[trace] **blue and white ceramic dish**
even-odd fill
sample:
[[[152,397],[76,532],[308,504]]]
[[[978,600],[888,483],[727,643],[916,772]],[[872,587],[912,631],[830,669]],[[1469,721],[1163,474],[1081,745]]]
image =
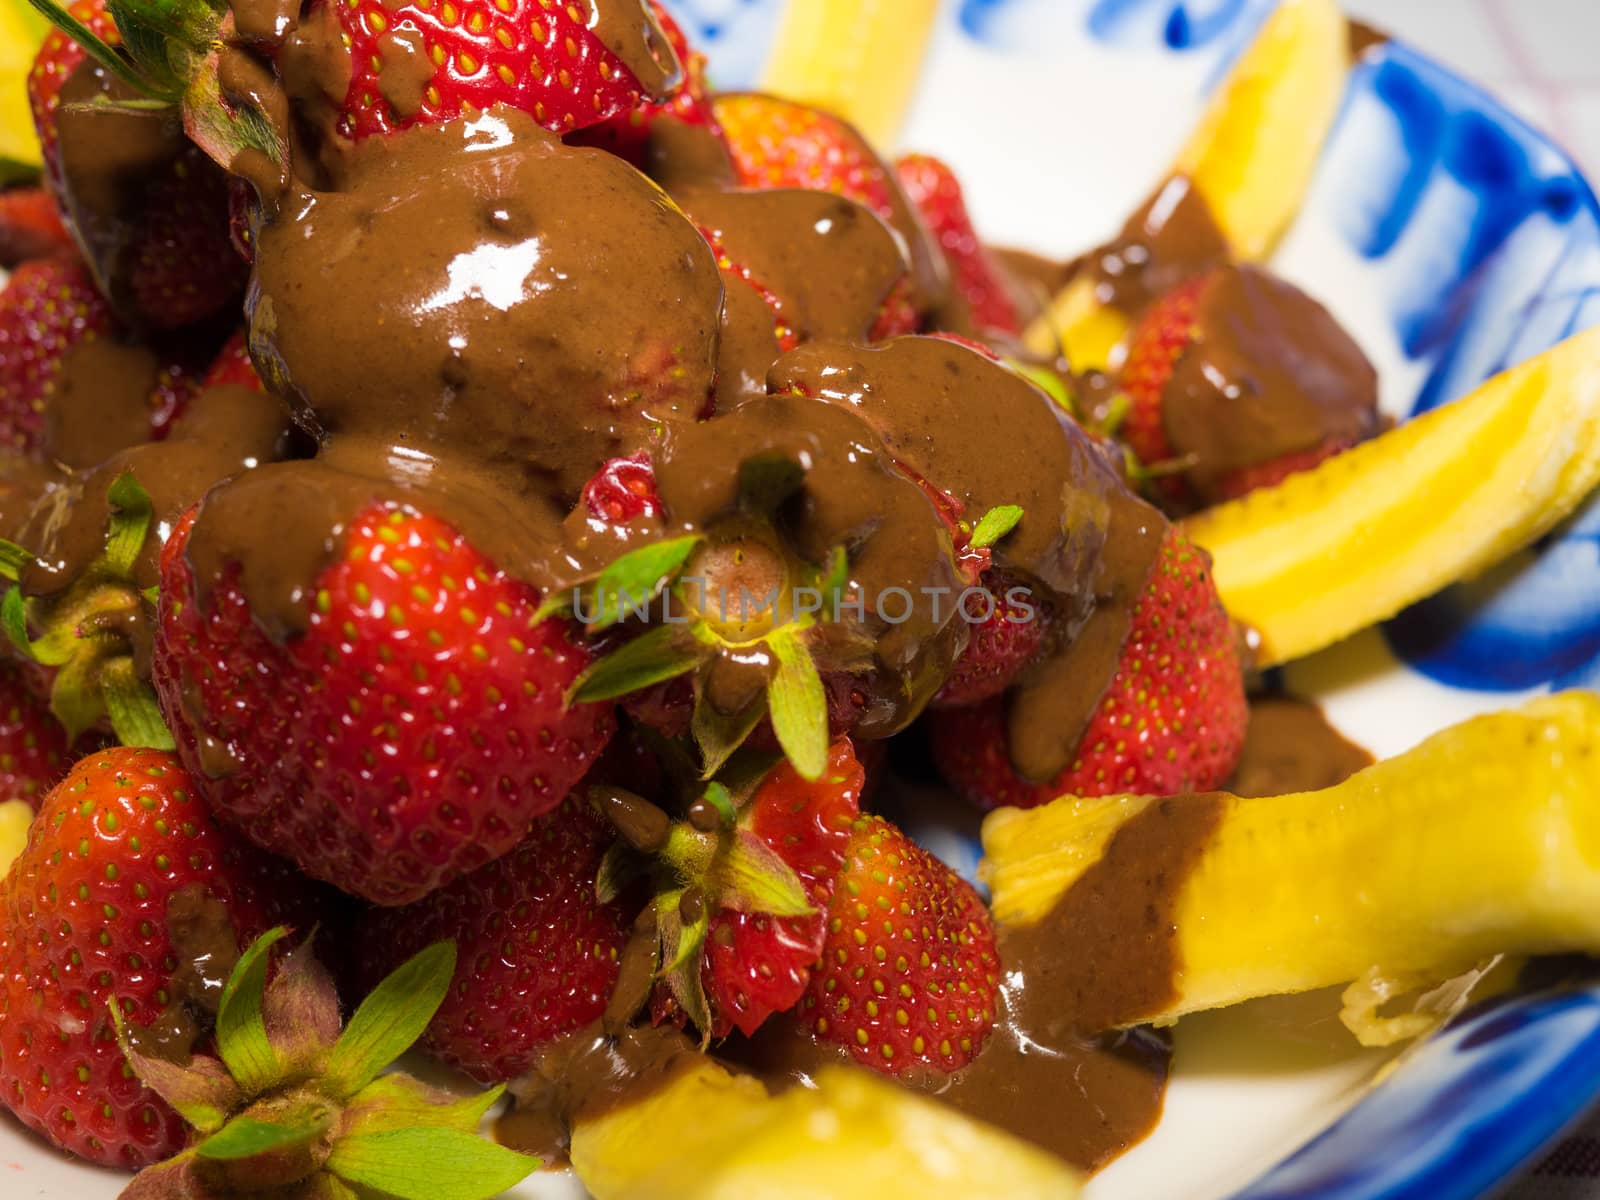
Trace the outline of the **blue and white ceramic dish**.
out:
[[[1566,153],[1482,92],[1429,61],[1423,48],[1390,43],[1368,52],[1349,76],[1341,116],[1325,149],[1310,197],[1272,264],[1332,308],[1379,366],[1385,409],[1398,420],[1445,402],[1600,318],[1600,206]],[[1093,1181],[1090,1200],[1233,1197],[1243,1200],[1466,1200],[1486,1193],[1531,1159],[1600,1093],[1600,987],[1575,987],[1503,1001],[1465,1017],[1371,1086],[1382,1059],[1352,1051],[1325,997],[1274,1001],[1180,1025],[1169,1110],[1155,1135]],[[1273,8],[1276,0],[947,0],[901,146],[946,156],[963,175],[981,231],[993,239],[1063,256],[1084,250],[1113,231],[1159,177],[1221,76]],[[1380,755],[1398,753],[1444,725],[1552,688],[1600,685],[1600,500],[1538,546],[1489,576],[1426,601],[1391,623],[1286,671],[1289,686],[1320,699],[1339,727]],[[782,0],[668,0],[710,51],[720,85],[755,85],[779,23]],[[921,835],[959,866],[976,863],[967,830],[930,821]]]
[[[1473,1200],[1527,1163],[1600,1093],[1600,986],[1570,985],[1481,1007],[1406,1057],[1378,1083],[1385,1056],[1355,1049],[1328,996],[1285,998],[1185,1020],[1177,1031],[1174,1084],[1158,1131],[1092,1182],[1089,1200]],[[1343,107],[1307,204],[1272,264],[1332,308],[1379,366],[1386,409],[1399,420],[1449,399],[1600,318],[1600,210],[1588,185],[1564,152],[1485,95],[1430,62],[1421,50],[1390,43],[1370,52],[1350,75]],[[1276,0],[946,0],[902,146],[940,153],[963,173],[981,229],[996,240],[1066,256],[1111,234],[1164,170],[1232,59],[1245,47]],[[1285,672],[1288,686],[1319,699],[1343,731],[1381,755],[1396,754],[1442,726],[1548,688],[1600,684],[1600,502],[1534,549],[1489,577],[1422,603],[1381,631],[1372,631]],[[725,88],[758,84],[786,0],[666,0],[712,57],[716,81]],[[0,1195],[114,1197],[123,1181],[51,1154],[9,1125],[0,1128]],[[976,865],[971,825],[924,818],[918,833],[959,867]],[[518,1196],[577,1196],[572,1180],[547,1175],[520,1188]]]

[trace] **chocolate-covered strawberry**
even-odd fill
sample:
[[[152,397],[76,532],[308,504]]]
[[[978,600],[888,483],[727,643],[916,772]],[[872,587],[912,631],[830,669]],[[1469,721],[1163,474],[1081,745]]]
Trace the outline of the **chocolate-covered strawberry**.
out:
[[[1255,266],[1231,266],[1213,270],[1176,287],[1149,307],[1135,331],[1120,377],[1120,388],[1132,403],[1118,433],[1144,464],[1169,471],[1156,487],[1180,509],[1232,499],[1302,471],[1374,435],[1379,429],[1376,374],[1360,348],[1329,312],[1299,289]]]
[[[225,174],[187,138],[176,104],[175,80],[154,80],[121,50],[122,38],[104,0],[78,0],[69,10],[82,44],[59,29],[48,34],[28,78],[29,98],[44,157],[46,178],[101,287],[125,323],[141,331],[167,332],[216,316],[241,296],[247,269],[231,245]],[[144,105],[154,95],[174,105],[160,112]]]
[[[1006,698],[996,698],[972,708],[938,711],[932,718],[934,757],[946,779],[979,807],[1032,807],[1069,794],[1098,796],[1122,793],[1161,795],[1216,789],[1228,779],[1238,761],[1248,721],[1238,636],[1219,600],[1205,552],[1191,545],[1177,529],[1168,529],[1141,592],[1134,601],[1112,678],[1078,739],[1067,767],[1052,777],[1028,781],[1016,771],[1009,748]]]
[[[38,185],[0,191],[0,268],[12,269],[23,262],[68,251],[73,247],[71,236],[63,224],[58,205],[49,191]]]
[[[294,478],[259,472],[213,496],[199,512],[199,528],[219,522],[201,538],[191,517],[175,530],[162,555],[161,618],[152,667],[162,706],[185,762],[205,781],[205,792],[219,813],[258,843],[297,862],[308,873],[379,904],[408,904],[513,849],[532,821],[556,806],[596,760],[614,729],[610,706],[566,703],[566,693],[591,659],[565,622],[539,619],[538,589],[509,577],[450,524],[398,503],[355,499],[308,562],[283,563],[261,538],[257,504],[275,504],[273,487],[295,487]],[[232,542],[228,512],[251,522],[250,548]],[[233,507],[214,517],[221,496]]]

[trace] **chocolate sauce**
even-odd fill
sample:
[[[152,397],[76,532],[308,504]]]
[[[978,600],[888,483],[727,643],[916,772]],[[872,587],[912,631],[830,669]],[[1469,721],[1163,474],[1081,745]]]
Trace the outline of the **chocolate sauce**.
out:
[[[595,36],[637,79],[646,98],[662,99],[680,84],[685,68],[649,6],[639,0],[585,0],[589,18],[585,23]]]
[[[23,571],[22,586],[28,595],[53,595],[76,583],[105,549],[111,483],[129,471],[151,496],[155,526],[134,566],[134,581],[141,590],[157,584],[162,539],[178,518],[221,480],[277,458],[284,451],[287,422],[278,401],[246,387],[225,386],[198,394],[165,441],[138,445],[114,455],[55,490],[32,511],[20,538],[38,557]]]
[[[221,198],[225,186],[219,169],[186,138],[177,110],[135,111],[105,107],[105,103],[142,99],[131,86],[88,58],[62,84],[55,131],[67,227],[73,230],[104,294],[125,324],[140,328],[150,307],[165,298],[141,291],[152,286],[185,287],[191,281],[161,278],[159,265],[145,260],[152,249],[151,230],[168,228],[175,222],[167,210],[177,209],[180,219],[203,221],[223,219],[194,197]],[[237,259],[216,262],[214,270],[243,286],[245,265]]]
[[[1131,316],[1139,313],[1152,301],[1189,278],[1228,261],[1230,252],[1225,235],[1219,230],[1205,200],[1185,176],[1173,176],[1131,216],[1115,239],[1088,256],[1085,269],[1089,271],[1099,300]]]
[[[279,389],[296,401],[298,420],[322,440],[360,434],[431,460],[474,459],[512,492],[576,493],[604,460],[647,439],[654,424],[700,416],[711,395],[723,285],[711,250],[665,195],[626,163],[601,151],[567,147],[519,112],[500,110],[363,142],[351,151],[334,191],[308,193],[262,227],[250,300],[253,352]]]
[[[1386,32],[1364,22],[1352,19],[1348,21],[1349,47],[1350,57],[1353,62],[1358,61],[1389,43],[1390,37]]]
[[[1184,477],[1203,500],[1217,498],[1221,482],[1234,471],[1329,444],[1351,447],[1378,431],[1376,372],[1358,345],[1324,307],[1292,285],[1254,266],[1230,266],[1217,272],[1201,293],[1194,320],[1195,338],[1179,360],[1163,396],[1163,422],[1173,453],[1192,462]]]
[[[165,989],[164,1008],[149,1025],[128,1030],[130,1042],[143,1053],[181,1065],[187,1065],[200,1038],[213,1022],[220,1006],[223,989],[239,958],[239,946],[228,907],[197,883],[175,892],[167,901],[167,940],[176,966]]]
[[[102,335],[82,341],[67,352],[44,412],[44,453],[68,469],[90,469],[118,452],[150,439],[151,414],[147,400],[155,391],[160,367],[156,355],[148,348]]]
[[[1250,706],[1250,721],[1244,748],[1227,790],[1242,797],[1274,796],[1333,787],[1376,761],[1369,752],[1348,740],[1331,726],[1315,704],[1288,695],[1253,697]]]

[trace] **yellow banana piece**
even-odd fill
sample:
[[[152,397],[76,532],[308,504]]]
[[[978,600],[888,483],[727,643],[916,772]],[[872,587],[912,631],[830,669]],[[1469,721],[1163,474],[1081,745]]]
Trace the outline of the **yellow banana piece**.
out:
[[[762,90],[832,111],[853,123],[876,147],[890,148],[902,125],[917,87],[939,7],[939,0],[790,0],[785,9],[761,86]]]
[[[40,22],[22,0],[0,0],[0,182],[19,168],[33,170],[41,165],[41,155],[26,95],[26,77],[45,34]]]
[[[1335,0],[1284,0],[1226,79],[1161,186],[1173,176],[1187,176],[1206,203],[1238,260],[1261,260],[1270,252],[1301,207],[1326,136],[1336,118],[1348,69],[1347,23]],[[1128,333],[1128,317],[1099,303],[1091,278],[1081,276],[1068,285],[1026,335],[1034,351],[1047,354],[1059,344],[1076,368],[1107,367]]]
[[[1173,912],[1179,972],[1172,1004],[1140,1019],[1168,1020],[1266,995],[1300,992],[1372,977],[1436,982],[1497,956],[1600,951],[1600,694],[1576,691],[1539,699],[1519,710],[1472,719],[1324,791],[1261,799],[1221,798],[1221,816],[1179,892]],[[1123,824],[1158,801],[1147,798],[1068,799],[1029,811],[1000,809],[984,822],[985,870],[997,920],[1017,927],[1039,920],[1100,857]]]
[[[707,1058],[687,1068],[653,1094],[576,1125],[570,1160],[594,1200],[875,1200],[887,1196],[947,1196],[973,1200],[1071,1200],[1079,1191],[1075,1172],[1039,1149],[862,1070],[831,1068],[818,1073],[815,1089],[797,1087],[772,1097],[755,1078],[734,1075]]]
[[[1482,571],[1549,531],[1600,484],[1600,329],[1596,327],[1489,381],[1470,395],[1419,417],[1316,468],[1185,521],[1186,534],[1213,555],[1215,577],[1228,612],[1260,635],[1259,664],[1267,667],[1319,650],[1453,583]]]
[[[10,865],[21,853],[26,844],[28,834],[33,818],[33,811],[29,805],[19,800],[0,802],[0,879],[4,876]]]

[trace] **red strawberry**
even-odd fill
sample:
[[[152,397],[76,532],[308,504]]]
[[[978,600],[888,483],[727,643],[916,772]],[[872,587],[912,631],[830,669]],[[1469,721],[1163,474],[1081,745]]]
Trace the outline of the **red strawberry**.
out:
[[[692,48],[681,27],[657,0],[649,0],[649,6],[683,69],[683,82],[670,99],[646,102],[575,133],[572,140],[576,143],[606,149],[643,169],[648,166],[648,147],[656,122],[664,118],[709,131],[720,140],[721,132],[713,110],[706,78],[706,57]]]
[[[1002,265],[981,241],[971,220],[960,183],[951,169],[944,162],[927,155],[908,155],[895,162],[899,180],[949,264],[955,289],[966,303],[972,324],[979,329],[996,330],[1015,337],[1021,335],[1023,322],[1012,294],[1012,283]]]
[[[1169,530],[1144,591],[1133,607],[1131,623],[1114,678],[1085,730],[1072,765],[1045,785],[1026,782],[1012,768],[1008,752],[1004,700],[999,698],[970,709],[941,711],[933,715],[933,755],[946,779],[981,808],[1037,806],[1064,794],[1099,796],[1121,793],[1163,795],[1215,789],[1231,775],[1241,750],[1249,716],[1235,631],[1218,597],[1207,557],[1174,528]]]
[[[921,321],[919,311],[939,288],[942,275],[934,264],[930,241],[892,170],[852,126],[830,113],[768,95],[745,93],[718,96],[712,105],[731,153],[738,183],[752,189],[793,188],[834,192],[856,201],[880,217],[904,239],[912,264],[911,278],[888,300],[872,339],[878,340],[915,331]]]
[[[820,959],[796,1017],[818,1040],[844,1046],[859,1063],[889,1075],[908,1075],[930,1068],[944,1073],[960,1070],[977,1056],[993,1027],[997,1008],[1000,964],[991,917],[972,887],[881,817],[867,815],[855,823],[827,912],[827,932]]]
[[[582,801],[572,800],[535,821],[531,834],[510,853],[407,908],[370,910],[358,933],[359,973],[368,987],[432,942],[455,941],[458,956],[455,980],[421,1044],[435,1056],[488,1084],[525,1074],[542,1046],[599,1018],[618,979],[620,957],[634,914],[619,902],[598,903],[594,884],[604,852],[615,836],[609,825]]]
[[[27,80],[30,104],[43,152],[46,178],[101,287],[124,322],[153,333],[175,330],[214,316],[239,298],[248,272],[231,244],[227,176],[188,141],[175,121],[163,127],[156,137],[147,132],[160,117],[107,112],[74,114],[76,122],[130,122],[127,143],[138,148],[139,160],[120,163],[115,188],[97,176],[104,163],[93,144],[70,153],[60,125],[62,89],[79,69],[98,71],[99,87],[74,98],[80,103],[139,98],[124,82],[110,79],[67,34],[55,29],[45,39]],[[108,47],[119,47],[121,38],[103,0],[76,0],[69,13]]]
[[[1186,470],[1156,480],[1159,491],[1181,508],[1209,504],[1238,497],[1309,469],[1377,431],[1376,378],[1358,347],[1326,311],[1293,286],[1253,267],[1222,267],[1187,281],[1156,300],[1137,323],[1120,377],[1120,389],[1131,403],[1118,434],[1144,465],[1189,462]],[[1230,421],[1247,435],[1228,437],[1229,459],[1224,466],[1207,461],[1211,454],[1174,440],[1169,391],[1181,363],[1200,346],[1217,339],[1237,344],[1230,357],[1244,359],[1241,376],[1216,383],[1229,406],[1211,415],[1213,421]],[[1270,422],[1264,404],[1279,410],[1296,404],[1293,417],[1265,435],[1280,442],[1278,450],[1256,448],[1250,430]],[[1318,395],[1296,395],[1296,384]]]
[[[180,1151],[188,1141],[185,1122],[127,1068],[107,1007],[114,1000],[144,1050],[179,1059],[207,1040],[224,981],[241,946],[271,926],[284,907],[306,902],[307,885],[212,820],[192,779],[172,755],[156,751],[114,748],[87,757],[46,797],[27,846],[3,884],[4,919],[0,921],[0,1100],[33,1129],[76,1155],[106,1165],[135,1170]]]
[[[167,363],[162,366],[151,402],[151,440],[164,440],[187,410],[192,399],[200,391],[230,386],[242,387],[259,393],[265,389],[250,357],[245,332],[240,329],[228,339],[199,377],[184,363]]]
[[[36,807],[43,796],[64,775],[70,760],[70,753],[65,730],[25,679],[20,668],[13,664],[2,664],[0,668],[0,801],[24,800]]]
[[[165,714],[188,764],[231,759],[235,769],[211,780],[207,795],[215,807],[259,844],[291,858],[310,874],[379,904],[407,904],[508,852],[524,837],[530,820],[555,807],[596,761],[615,727],[609,705],[564,705],[564,695],[591,659],[561,620],[537,621],[538,591],[503,574],[449,524],[392,504],[372,504],[347,525],[341,554],[313,580],[308,628],[280,644],[259,628],[235,573],[218,583],[203,604],[186,553],[194,517],[182,520],[163,550],[160,620],[152,670]]]
[[[240,329],[231,336],[214,358],[202,381],[202,387],[206,389],[237,385],[259,393],[265,390],[249,352],[246,332]]]
[[[654,517],[661,513],[661,502],[657,494],[654,475],[648,453],[641,452],[629,457],[611,460],[602,467],[584,488],[582,500],[590,516],[609,525],[620,525],[639,517]]]
[[[36,452],[43,442],[45,411],[60,374],[62,360],[71,349],[88,340],[113,334],[117,324],[85,266],[74,257],[60,256],[25,263],[16,269],[0,294],[0,445],[26,455]]]
[[[964,708],[999,695],[1015,683],[1022,672],[1039,658],[1051,627],[1051,615],[1040,607],[1036,593],[999,571],[988,571],[980,582],[986,599],[969,596],[964,605],[964,619],[969,622],[969,641],[934,701],[935,707]]]
[[[488,110],[501,103],[526,112],[547,129],[563,135],[629,113],[646,100],[664,100],[682,72],[666,37],[641,0],[605,0],[606,19],[627,40],[627,61],[607,45],[593,22],[595,5],[552,4],[549,0],[457,0],[447,4],[418,0],[390,3],[348,4],[322,0],[335,13],[352,66],[346,96],[338,98],[338,132],[354,140],[419,123],[440,123],[468,110]]]
[[[62,221],[56,202],[47,190],[39,187],[26,187],[0,192],[0,267],[10,269],[25,261],[71,250],[73,243]]]
[[[834,892],[836,875],[844,861],[865,778],[848,739],[833,744],[826,772],[816,784],[805,781],[785,762],[767,774],[740,822],[797,873],[815,913],[810,916],[778,918],[764,913],[718,909],[711,914],[701,971],[712,1022],[711,1036],[725,1037],[734,1027],[749,1036],[772,1014],[792,1009],[804,993],[823,948],[825,929],[823,910]]]

